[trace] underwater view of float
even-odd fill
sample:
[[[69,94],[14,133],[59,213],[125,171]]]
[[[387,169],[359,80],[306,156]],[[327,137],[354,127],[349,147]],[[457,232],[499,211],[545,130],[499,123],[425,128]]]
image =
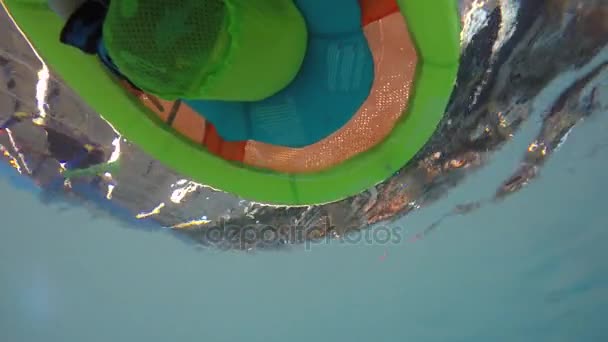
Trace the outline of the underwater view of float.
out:
[[[590,1],[583,5],[568,1],[478,1],[338,0],[330,4],[316,0],[237,1],[231,0],[163,2],[159,1],[1,0],[5,8],[0,29],[11,33],[0,40],[0,66],[2,73],[0,148],[16,182],[30,178],[48,202],[77,201],[135,224],[167,227],[198,244],[240,249],[275,248],[323,237],[341,237],[349,231],[396,219],[441,197],[468,174],[479,168],[528,121],[540,122],[537,136],[526,144],[521,164],[496,192],[492,202],[527,185],[579,120],[603,108],[598,93],[605,92],[608,29],[603,18],[608,9],[601,1]],[[271,227],[276,239],[233,239],[224,233],[225,227],[261,231]],[[452,214],[466,213],[479,207],[485,200],[474,199],[455,208]]]
[[[442,117],[455,81],[459,55],[457,5],[451,0],[430,3],[392,0],[340,0],[331,5],[319,0],[226,1],[218,0],[170,2],[156,1],[76,1],[57,0],[36,2],[6,0],[7,9],[46,63],[93,109],[98,112],[125,138],[168,167],[198,182],[252,201],[282,205],[309,205],[333,202],[362,192],[385,180],[397,171],[425,144]],[[66,23],[59,14],[72,13]],[[130,94],[120,82],[133,89]],[[78,9],[61,8],[70,5]]]

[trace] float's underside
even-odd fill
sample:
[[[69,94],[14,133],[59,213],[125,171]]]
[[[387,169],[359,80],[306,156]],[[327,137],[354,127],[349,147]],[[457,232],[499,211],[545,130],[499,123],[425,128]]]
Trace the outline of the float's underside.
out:
[[[311,207],[289,208],[258,205],[229,194],[204,187],[158,162],[129,141],[123,141],[105,121],[43,66],[4,12],[0,12],[0,92],[0,119],[4,121],[16,111],[44,114],[43,123],[81,144],[93,142],[104,147],[108,158],[113,153],[120,156],[121,169],[93,185],[87,177],[73,183],[71,195],[63,191],[44,197],[53,202],[74,198],[92,208],[103,208],[126,219],[170,227],[196,241],[228,248],[248,248],[265,245],[253,240],[244,244],[227,239],[211,240],[210,229],[226,226],[246,228],[293,227],[304,233],[294,237],[337,235],[349,229],[360,229],[377,222],[394,219],[440,198],[461,180],[486,162],[494,151],[510,140],[522,123],[533,122],[542,128],[521,153],[522,163],[497,191],[496,199],[515,192],[536,177],[540,168],[574,125],[583,117],[605,112],[607,95],[605,86],[608,73],[605,62],[597,61],[605,52],[608,36],[605,18],[608,10],[602,1],[504,1],[501,8],[496,1],[468,1],[461,1],[461,16],[463,24],[461,67],[456,88],[443,121],[430,141],[411,163],[389,179],[366,192],[332,204]],[[35,181],[44,189],[59,175],[58,156],[49,152],[46,131],[30,119],[14,125],[7,134],[0,134],[2,177],[21,187],[35,188]],[[555,96],[550,98],[538,96],[555,79],[560,80],[560,87],[551,91]],[[578,77],[561,78],[563,70],[575,70]],[[529,120],[534,102],[536,111],[548,114]],[[457,211],[465,211],[473,206],[458,206]],[[426,227],[410,227],[421,232]],[[298,242],[287,237],[281,241]]]
[[[423,2],[397,1],[418,49],[418,54],[422,64],[418,67],[414,93],[408,105],[407,115],[396,125],[389,136],[370,153],[361,153],[346,161],[322,172],[296,174],[292,173],[274,172],[248,167],[219,158],[168,127],[134,98],[126,96],[126,92],[114,82],[95,59],[71,48],[57,44],[56,40],[62,24],[57,17],[43,5],[20,0],[4,0],[14,18],[51,68],[95,110],[105,118],[127,139],[140,147],[164,165],[199,182],[258,202],[291,205],[317,204],[331,202],[357,194],[388,178],[417,153],[434,131],[443,114],[453,86],[458,63],[458,25],[454,2],[450,0]],[[259,145],[256,152],[263,152]],[[408,61],[403,61],[405,70]]]

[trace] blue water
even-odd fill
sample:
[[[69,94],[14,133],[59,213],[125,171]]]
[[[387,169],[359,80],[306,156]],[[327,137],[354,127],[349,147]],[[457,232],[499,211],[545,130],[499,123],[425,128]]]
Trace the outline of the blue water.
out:
[[[468,215],[449,218],[422,241],[407,240],[395,245],[319,245],[287,252],[248,254],[198,250],[163,231],[152,232],[140,229],[130,229],[109,218],[92,219],[90,212],[82,208],[59,210],[58,206],[43,206],[32,192],[17,189],[6,177],[0,178],[0,325],[0,341],[14,342],[179,341],[608,341],[608,328],[604,322],[608,312],[607,211],[604,207],[606,197],[608,149],[597,148],[606,145],[607,117],[594,117],[575,128],[564,145],[543,169],[541,178],[500,204],[488,205]],[[497,186],[482,171],[437,204],[395,223],[408,232],[418,232],[463,199],[475,200]],[[497,160],[485,170],[491,170],[505,160]]]

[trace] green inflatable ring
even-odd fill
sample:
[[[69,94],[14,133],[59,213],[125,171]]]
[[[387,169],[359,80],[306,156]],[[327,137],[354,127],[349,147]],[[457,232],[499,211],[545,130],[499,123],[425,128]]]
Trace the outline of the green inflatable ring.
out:
[[[94,57],[87,56],[75,49],[57,43],[62,22],[47,6],[43,0],[0,0],[48,64],[68,85],[77,90],[84,100],[128,139],[169,167],[198,182],[235,194],[252,201],[286,205],[307,205],[333,202],[361,192],[389,178],[421,149],[433,133],[442,117],[454,85],[459,63],[459,20],[456,0],[420,1],[397,0],[418,49],[419,61],[414,91],[408,106],[408,114],[404,116],[387,139],[373,149],[324,172],[309,174],[285,174],[256,169],[223,160],[207,152],[174,131],[132,97],[108,74]]]

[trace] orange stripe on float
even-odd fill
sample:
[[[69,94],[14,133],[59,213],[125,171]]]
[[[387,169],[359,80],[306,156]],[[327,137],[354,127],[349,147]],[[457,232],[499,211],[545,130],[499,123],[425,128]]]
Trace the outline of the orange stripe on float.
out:
[[[397,0],[358,0],[362,11],[362,25],[364,26],[390,15],[399,11]],[[420,1],[418,0],[412,0],[415,1]]]
[[[231,142],[224,141],[221,152],[221,157],[226,160],[242,162],[244,159],[246,142],[243,141]]]
[[[205,141],[205,145],[209,151],[210,152],[216,155],[219,155],[220,153],[221,144],[221,140],[217,132],[217,131],[213,125],[209,123],[206,127],[208,127],[207,128],[204,141]]]
[[[205,138],[203,139],[203,143],[207,148],[209,152],[226,160],[232,161],[243,162],[245,155],[245,149],[247,142],[243,141],[232,142],[226,141],[220,137],[215,128],[210,122],[206,124]]]
[[[203,141],[205,134],[205,125],[206,127],[205,119],[194,111],[188,106],[182,103],[174,119],[172,127],[184,136],[197,143],[199,143]]]

